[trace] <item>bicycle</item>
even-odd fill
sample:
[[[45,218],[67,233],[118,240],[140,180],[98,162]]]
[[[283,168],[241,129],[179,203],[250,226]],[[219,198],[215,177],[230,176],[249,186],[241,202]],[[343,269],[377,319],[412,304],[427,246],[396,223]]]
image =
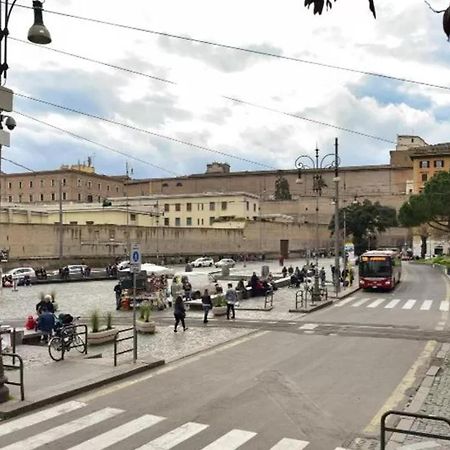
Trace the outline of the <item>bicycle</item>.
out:
[[[56,330],[56,334],[50,340],[48,344],[49,356],[55,361],[60,361],[63,357],[63,351],[68,352],[74,347],[79,353],[85,353],[87,344],[76,332],[76,322],[79,318],[78,316],[72,323],[61,327],[60,329]]]

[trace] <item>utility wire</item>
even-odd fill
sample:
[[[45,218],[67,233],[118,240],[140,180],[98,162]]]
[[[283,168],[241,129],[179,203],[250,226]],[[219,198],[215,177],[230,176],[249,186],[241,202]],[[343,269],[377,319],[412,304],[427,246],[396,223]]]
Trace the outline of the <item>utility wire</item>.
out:
[[[307,117],[292,113],[285,112],[274,108],[268,107],[234,97],[230,97],[218,94],[222,98],[237,103],[263,110],[291,117],[319,125],[333,128],[338,130],[376,140],[389,143],[395,143],[394,141],[384,138],[361,132],[322,121],[311,119]],[[10,37],[10,39],[18,42],[35,46],[40,48],[69,56],[118,70],[128,72],[140,76],[148,78],[165,83],[173,85],[180,85],[180,83],[163,78],[154,76],[134,70],[111,64],[97,60],[53,48],[40,46],[21,39]]]
[[[288,56],[284,56],[279,54],[225,44],[207,40],[193,38],[134,26],[128,25],[92,18],[46,9],[45,12],[51,14],[74,19],[135,31],[191,42],[232,50],[263,56],[317,66],[325,68],[338,70],[387,79],[445,90],[450,90],[450,86],[446,86],[407,78],[397,77],[392,75],[369,71],[366,71],[353,68],[299,58]],[[16,3],[16,7],[28,9],[33,9],[33,7]]]
[[[8,159],[4,157],[1,157],[1,159],[10,163],[16,166],[24,169],[31,172],[35,173],[36,171],[25,166],[12,160]]]
[[[14,112],[19,115],[43,125],[54,129],[60,132],[67,134],[76,139],[78,139],[103,148],[108,150],[139,162],[150,166],[174,176],[178,177],[180,175],[172,171],[139,158],[109,146],[97,142],[80,135],[59,127],[44,121],[31,116],[22,112],[15,110]]]
[[[275,167],[269,165],[231,154],[193,143],[144,129],[120,122],[109,119],[103,117],[60,105],[41,99],[36,98],[22,94],[15,93],[16,96],[20,97],[40,103],[88,117],[111,124],[156,137],[195,148],[229,157],[238,160],[270,169],[277,170]]]

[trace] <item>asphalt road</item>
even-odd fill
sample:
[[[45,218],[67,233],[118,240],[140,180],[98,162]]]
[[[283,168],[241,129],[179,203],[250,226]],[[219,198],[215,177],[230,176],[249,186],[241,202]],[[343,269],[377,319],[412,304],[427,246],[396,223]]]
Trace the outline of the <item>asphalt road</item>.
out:
[[[272,328],[255,332],[252,336],[171,365],[149,374],[108,387],[74,399],[77,403],[65,403],[62,407],[74,409],[66,413],[48,408],[39,413],[0,424],[0,447],[11,450],[39,448],[44,445],[46,449],[151,449],[224,449],[322,450],[345,448],[356,436],[377,436],[379,413],[398,405],[404,399],[433,349],[426,333],[446,333],[447,311],[440,311],[441,301],[448,300],[444,278],[429,268],[406,266],[404,283],[393,293],[360,293],[337,306],[310,315],[298,324],[272,324]],[[402,330],[410,330],[418,335],[414,340],[401,335]],[[338,332],[344,328],[361,331],[356,335]],[[374,337],[369,330],[383,330]],[[394,307],[386,308],[389,303],[398,299]],[[358,307],[351,305],[366,298]]]

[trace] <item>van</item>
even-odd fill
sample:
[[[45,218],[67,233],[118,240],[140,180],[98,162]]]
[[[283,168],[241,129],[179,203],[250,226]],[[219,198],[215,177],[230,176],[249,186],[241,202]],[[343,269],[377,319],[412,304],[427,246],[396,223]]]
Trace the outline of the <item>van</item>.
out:
[[[216,288],[217,280],[212,274],[201,272],[176,272],[173,279],[177,278],[180,280],[185,277],[187,277],[192,286],[192,298],[196,299],[200,298],[206,288],[210,292],[208,293],[212,294],[216,292]]]

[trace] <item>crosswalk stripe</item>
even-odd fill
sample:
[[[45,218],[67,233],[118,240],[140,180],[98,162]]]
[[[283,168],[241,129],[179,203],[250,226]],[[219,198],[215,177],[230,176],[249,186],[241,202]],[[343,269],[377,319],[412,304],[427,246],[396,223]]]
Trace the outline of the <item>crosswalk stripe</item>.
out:
[[[167,450],[171,449],[186,440],[199,433],[208,427],[208,425],[201,424],[193,422],[189,422],[145,444],[136,450]]]
[[[400,303],[401,299],[394,299],[388,303],[384,308],[388,309],[392,309],[393,308],[399,303]]]
[[[164,420],[164,418],[162,417],[151,415],[145,415],[97,436],[71,448],[68,450],[103,450],[126,439],[131,436]]]
[[[445,311],[443,312],[449,311],[450,302],[448,301],[442,301],[440,305],[440,311]]]
[[[378,299],[366,306],[369,308],[375,308],[377,307],[387,299],[381,298]]]
[[[29,415],[19,419],[12,420],[0,425],[0,436],[8,434],[45,421],[58,416],[75,410],[85,406],[85,404],[77,401],[71,401],[66,403]]]
[[[412,309],[416,302],[416,300],[413,300],[412,299],[408,300],[403,306],[402,309],[408,309],[406,310]]]
[[[353,307],[358,307],[362,305],[370,300],[370,298],[365,298],[363,299],[362,299],[356,302],[351,306]]]
[[[113,417],[123,412],[123,410],[112,408],[105,408],[103,409],[88,415],[56,427],[50,429],[21,441],[12,444],[2,448],[2,450],[21,450],[25,449],[29,450],[33,450],[37,448],[53,442],[66,436],[89,427],[96,424]]]
[[[355,300],[355,297],[350,297],[337,303],[336,304],[335,306],[337,307],[341,307],[349,303],[354,300]]]
[[[425,300],[422,305],[421,304],[420,310],[430,310],[432,305],[432,300]]]
[[[256,433],[242,430],[235,429],[224,435],[204,448],[203,450],[224,450],[222,449],[231,450],[235,450],[241,446],[256,435]]]
[[[299,327],[299,330],[313,330],[319,326],[320,325],[312,323],[308,323]]]
[[[297,440],[288,438],[285,438],[281,440],[274,446],[269,450],[302,450],[309,445],[308,441]]]

